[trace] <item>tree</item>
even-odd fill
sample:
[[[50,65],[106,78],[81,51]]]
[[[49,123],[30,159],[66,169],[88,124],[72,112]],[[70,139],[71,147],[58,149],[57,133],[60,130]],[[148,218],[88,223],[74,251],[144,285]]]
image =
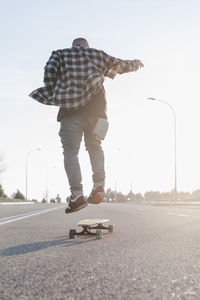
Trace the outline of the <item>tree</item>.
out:
[[[0,174],[4,172],[6,168],[5,167],[4,158],[1,154],[0,157]]]
[[[59,194],[57,194],[56,199],[57,203],[61,203],[61,196],[60,198]]]
[[[16,199],[25,200],[25,197],[18,189],[17,192],[13,194],[13,198]]]
[[[118,192],[117,195],[117,202],[126,202],[127,199],[125,195],[124,195],[120,192]]]
[[[144,195],[146,201],[158,201],[160,198],[160,192],[156,191],[149,191],[151,192],[146,192]]]
[[[177,198],[181,200],[191,200],[192,198],[191,194],[188,192],[181,192],[181,191],[177,193]]]
[[[46,187],[46,191],[43,193],[43,197],[46,201],[47,204],[49,197],[49,192],[47,188]],[[44,202],[43,201],[43,203],[44,203]]]
[[[47,203],[46,199],[44,197],[41,202],[42,203]]]
[[[115,196],[115,192],[114,192],[109,188],[108,190],[107,188],[105,199],[106,202],[113,202]]]
[[[137,193],[134,197],[135,201],[138,201],[139,202],[144,200],[143,196],[139,193]]]
[[[7,197],[4,192],[4,190],[2,184],[0,184],[0,197]]]
[[[199,201],[200,199],[200,189],[193,191],[192,196],[194,199],[194,200]]]
[[[132,189],[128,194],[127,196],[127,200],[134,201],[135,200],[135,196],[133,192],[132,193]]]
[[[168,192],[162,192],[160,195],[160,200],[163,201],[170,201],[172,197],[170,193]]]
[[[4,172],[5,171],[5,167],[4,158],[1,154],[0,157],[0,174]],[[5,197],[3,198],[7,197],[4,192],[4,190],[2,185],[0,182],[0,197]]]

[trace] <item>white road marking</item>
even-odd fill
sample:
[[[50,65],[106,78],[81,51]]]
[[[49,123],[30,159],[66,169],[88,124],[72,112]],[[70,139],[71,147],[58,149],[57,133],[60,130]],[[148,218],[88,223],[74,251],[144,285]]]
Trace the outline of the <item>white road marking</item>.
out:
[[[4,225],[8,223],[11,223],[12,222],[21,220],[27,218],[37,215],[49,212],[65,207],[66,206],[58,206],[60,207],[45,209],[39,211],[29,212],[31,213],[22,214],[18,215],[5,218],[0,219],[0,225]]]
[[[169,212],[166,214],[173,215],[183,217],[188,217],[195,218],[199,219],[200,217],[199,216],[195,216],[186,214],[175,213],[173,212]]]
[[[189,217],[189,215],[185,214],[176,213],[172,212],[168,212],[169,215],[173,215],[185,217]]]
[[[36,204],[34,202],[0,202],[0,205],[25,205]]]

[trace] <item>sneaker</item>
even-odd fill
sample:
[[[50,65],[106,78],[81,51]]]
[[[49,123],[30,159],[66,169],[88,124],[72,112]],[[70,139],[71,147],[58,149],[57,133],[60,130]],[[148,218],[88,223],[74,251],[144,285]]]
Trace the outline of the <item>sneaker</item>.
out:
[[[93,189],[87,200],[89,204],[90,203],[93,204],[97,204],[101,203],[105,196],[105,192],[103,186],[104,185],[99,185],[95,188],[93,188]]]
[[[76,196],[75,200],[71,194],[70,199],[68,206],[65,210],[65,213],[72,213],[80,210],[81,209],[85,208],[88,205],[83,195],[81,195],[77,197]]]

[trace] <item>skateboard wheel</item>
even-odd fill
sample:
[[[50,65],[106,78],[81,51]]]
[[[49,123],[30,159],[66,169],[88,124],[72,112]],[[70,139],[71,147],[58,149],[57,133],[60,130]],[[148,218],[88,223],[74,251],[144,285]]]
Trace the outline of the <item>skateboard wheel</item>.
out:
[[[103,237],[103,233],[101,229],[97,229],[96,232],[96,238],[98,239],[102,239]]]
[[[114,229],[113,225],[109,225],[108,228],[109,232],[113,232],[114,230]]]
[[[76,237],[76,230],[74,229],[70,229],[69,234],[69,238],[71,239],[75,239]]]

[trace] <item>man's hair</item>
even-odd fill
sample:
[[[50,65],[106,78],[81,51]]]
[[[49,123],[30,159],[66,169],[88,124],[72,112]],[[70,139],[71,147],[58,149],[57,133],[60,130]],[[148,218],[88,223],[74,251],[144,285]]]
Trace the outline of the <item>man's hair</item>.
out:
[[[84,38],[77,38],[73,41],[72,45],[73,47],[76,46],[81,46],[89,48],[89,46],[88,41]]]

